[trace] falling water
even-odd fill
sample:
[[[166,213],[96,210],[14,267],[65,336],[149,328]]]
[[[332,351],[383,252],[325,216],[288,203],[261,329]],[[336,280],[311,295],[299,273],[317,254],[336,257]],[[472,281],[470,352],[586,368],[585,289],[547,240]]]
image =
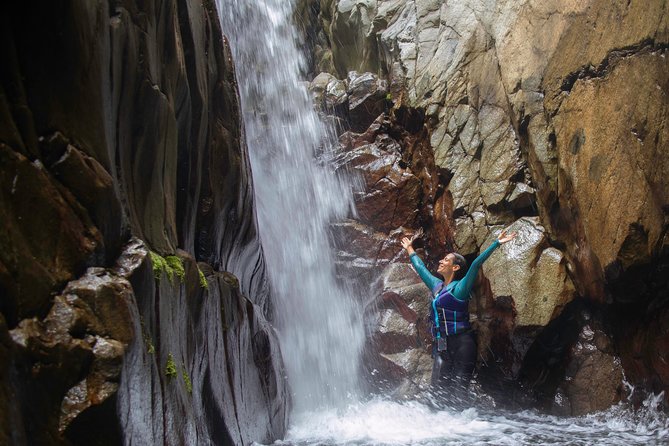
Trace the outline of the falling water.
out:
[[[297,32],[292,23],[293,0],[217,0],[223,31],[230,40],[237,71],[247,143],[251,159],[261,238],[274,295],[275,319],[296,410],[336,405],[350,400],[356,393],[359,357],[364,337],[360,310],[350,292],[336,280],[333,254],[329,243],[328,224],[335,219],[342,218],[353,208],[350,187],[342,183],[327,166],[315,158],[333,147],[332,133],[320,122],[305,88],[300,82],[304,61]]]

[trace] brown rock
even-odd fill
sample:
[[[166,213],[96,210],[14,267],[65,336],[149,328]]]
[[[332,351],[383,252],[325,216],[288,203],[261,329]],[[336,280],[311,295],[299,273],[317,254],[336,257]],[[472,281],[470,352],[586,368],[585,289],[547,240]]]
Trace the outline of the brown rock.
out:
[[[73,421],[89,408],[102,404],[108,399],[116,394],[121,373],[121,368],[126,347],[118,341],[96,337],[93,348],[94,357],[90,374],[83,380],[68,390],[63,400],[60,411],[59,432],[65,432]]]
[[[560,112],[554,121],[562,175],[571,179],[571,194],[563,196],[569,205],[588,212],[581,220],[585,238],[600,266],[612,264],[637,225],[646,232],[647,244],[635,247],[640,256],[649,256],[651,247],[657,244],[664,231],[664,207],[669,203],[667,176],[662,173],[669,170],[668,157],[665,149],[669,135],[662,124],[668,111],[669,79],[669,61],[660,54],[648,52],[623,59],[608,68],[608,76],[575,82],[571,94],[561,102]],[[627,98],[631,96],[637,98],[632,103]],[[653,195],[653,200],[642,199]]]
[[[376,286],[381,290],[378,296],[368,308],[370,322],[376,329],[366,348],[365,363],[367,368],[382,373],[375,379],[374,375],[368,379],[389,380],[386,384],[402,394],[407,394],[417,391],[417,386],[428,384],[431,368],[430,348],[431,340],[428,319],[429,292],[408,263],[392,263],[384,269]]]
[[[75,295],[87,304],[100,322],[103,328],[99,334],[108,336],[124,343],[130,342],[135,336],[131,322],[131,316],[129,308],[134,297],[132,289],[128,281],[102,269],[89,269],[86,275],[75,281],[70,282],[62,293],[70,299]]]
[[[422,191],[421,182],[409,170],[402,166],[403,162],[399,152],[399,144],[391,138],[385,135],[378,135],[374,143],[360,146],[344,154],[339,164],[362,175],[366,190],[355,193],[356,207],[361,221],[372,226],[378,231],[389,231],[400,226],[413,226],[417,213],[416,204]]]
[[[102,241],[99,231],[91,222],[86,212],[66,189],[56,183],[38,159],[32,162],[6,145],[0,143],[0,163],[3,167],[0,171],[0,214],[3,224],[0,230],[0,241],[3,248],[0,252],[0,261],[6,273],[0,275],[3,282],[0,286],[6,293],[0,308],[7,315],[10,325],[15,325],[18,319],[34,314],[45,315],[50,303],[50,292],[62,286],[76,274],[81,273]]]
[[[111,263],[119,253],[122,242],[125,238],[122,218],[121,205],[114,189],[113,179],[98,161],[82,152],[70,144],[67,144],[63,154],[50,166],[50,170],[58,180],[71,191],[81,205],[88,210],[92,221],[101,232],[103,245],[100,249],[106,254],[100,263],[107,264]],[[54,146],[53,135],[48,143]]]
[[[621,399],[623,374],[620,360],[614,356],[598,349],[594,337],[606,337],[602,332],[596,332],[586,325],[583,329],[576,344],[572,349],[571,354],[572,358],[567,370],[565,381],[562,386],[569,401],[572,415],[577,416],[607,409]]]

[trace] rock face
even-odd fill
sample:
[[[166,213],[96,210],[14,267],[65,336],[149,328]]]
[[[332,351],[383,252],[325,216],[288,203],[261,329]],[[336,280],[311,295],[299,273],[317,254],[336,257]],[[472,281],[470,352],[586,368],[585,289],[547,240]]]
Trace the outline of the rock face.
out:
[[[573,298],[600,307],[605,334],[612,338],[611,362],[618,354],[628,377],[654,391],[669,390],[666,371],[659,352],[666,343],[667,264],[666,210],[669,206],[666,120],[669,89],[669,21],[666,2],[586,1],[466,1],[462,2],[337,0],[320,3],[320,46],[326,40],[331,47],[315,54],[313,65],[330,69],[331,82],[346,78],[349,72],[367,70],[387,81],[393,109],[387,110],[386,125],[379,135],[377,121],[359,136],[343,136],[341,145],[351,159],[351,168],[365,171],[362,177],[373,178],[384,158],[378,150],[368,163],[354,162],[356,142],[372,132],[377,142],[411,122],[412,144],[399,139],[395,151],[404,163],[401,167],[417,179],[420,193],[411,197],[417,218],[394,222],[391,211],[381,207],[393,198],[373,200],[374,195],[383,195],[366,179],[359,222],[347,222],[345,228],[357,227],[354,246],[385,246],[385,268],[402,259],[391,252],[394,231],[421,226],[427,231],[423,246],[429,267],[450,248],[472,258],[486,246],[502,228],[515,223],[523,235],[510,250],[494,254],[486,264],[471,309],[479,330],[479,351],[482,364],[502,364],[498,373],[515,380],[534,366],[523,359],[541,333],[548,330]],[[574,414],[600,408],[612,401],[609,391],[585,384],[579,388],[595,401],[609,401],[587,407],[574,400],[567,405]],[[561,380],[586,375],[590,359],[570,360],[572,347],[563,346],[560,362],[572,364]],[[346,264],[370,271],[370,277],[378,277],[380,263],[344,248]],[[411,382],[419,363],[409,353],[393,362]],[[375,296],[402,295],[397,289],[383,289],[370,293]],[[402,311],[381,305],[382,310],[404,319]],[[374,243],[359,244],[361,234],[373,234]],[[566,383],[561,394],[572,401],[574,394]],[[399,198],[406,189],[398,188],[387,192]],[[386,336],[380,327],[377,338]],[[408,114],[421,120],[406,120]]]
[[[171,2],[93,2],[40,5],[3,4],[0,13],[2,28],[0,83],[0,217],[0,295],[0,444],[248,444],[254,441],[270,442],[284,434],[287,399],[275,337],[265,318],[269,303],[269,291],[257,234],[246,150],[243,140],[234,70],[213,3]]]

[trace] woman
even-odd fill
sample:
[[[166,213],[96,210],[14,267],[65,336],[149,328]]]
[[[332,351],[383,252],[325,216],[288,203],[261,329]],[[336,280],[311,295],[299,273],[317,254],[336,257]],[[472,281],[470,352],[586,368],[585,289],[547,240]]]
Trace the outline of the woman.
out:
[[[431,379],[432,386],[443,385],[464,388],[468,386],[475,366],[477,349],[475,333],[472,331],[469,319],[468,304],[476,277],[481,266],[499,245],[513,240],[516,236],[515,232],[507,235],[504,230],[495,242],[476,258],[462,279],[460,279],[467,268],[467,262],[461,254],[449,253],[440,261],[437,272],[443,277],[443,281],[432,275],[427,269],[412,247],[413,240],[406,237],[402,239],[402,245],[409,255],[412,265],[423,281],[432,292],[432,301],[430,315],[434,340],[433,347],[433,365]]]

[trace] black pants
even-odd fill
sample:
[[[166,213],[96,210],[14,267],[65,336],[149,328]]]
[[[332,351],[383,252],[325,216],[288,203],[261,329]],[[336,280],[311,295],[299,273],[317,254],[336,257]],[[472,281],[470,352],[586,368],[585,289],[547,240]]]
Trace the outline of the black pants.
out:
[[[431,377],[431,386],[445,390],[462,390],[468,387],[475,367],[477,351],[477,346],[476,335],[472,330],[464,333],[453,335],[447,337],[447,350],[439,352],[437,350],[435,341],[433,349],[433,356],[434,360]]]

